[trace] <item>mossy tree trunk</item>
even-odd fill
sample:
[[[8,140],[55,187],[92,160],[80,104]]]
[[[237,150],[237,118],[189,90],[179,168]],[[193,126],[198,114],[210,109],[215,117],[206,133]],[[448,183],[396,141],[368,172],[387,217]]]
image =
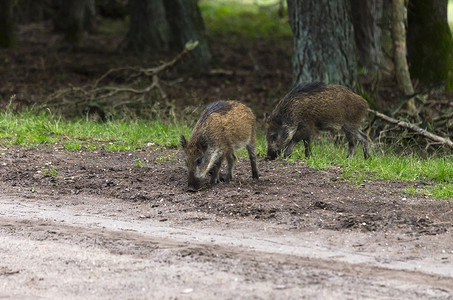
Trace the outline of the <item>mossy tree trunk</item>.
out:
[[[448,0],[410,0],[408,8],[408,58],[410,65],[410,70],[412,77],[420,80],[421,82],[429,85],[442,83],[446,83],[449,89],[453,89],[453,41],[451,32],[448,23],[447,10]]]
[[[352,87],[357,85],[357,58],[356,45],[354,39],[354,32],[350,12],[350,0],[287,0],[289,20],[294,36],[293,71],[293,82],[296,83],[314,81],[322,81],[328,83],[337,83]]]
[[[14,30],[13,17],[13,0],[0,0],[0,47],[5,48],[10,48],[14,46],[16,42]]]

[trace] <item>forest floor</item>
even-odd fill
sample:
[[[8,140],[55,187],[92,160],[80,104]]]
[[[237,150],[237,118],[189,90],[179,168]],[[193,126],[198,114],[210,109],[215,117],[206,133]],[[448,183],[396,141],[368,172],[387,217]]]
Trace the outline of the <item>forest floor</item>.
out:
[[[65,298],[194,299],[399,299],[453,299],[453,202],[402,193],[404,188],[425,183],[420,182],[366,181],[359,185],[343,180],[340,169],[314,170],[301,161],[291,162],[258,160],[260,180],[252,180],[248,159],[240,158],[230,184],[219,184],[196,193],[186,192],[187,175],[181,152],[175,149],[152,148],[134,152],[88,151],[65,151],[61,144],[33,147],[1,147],[0,159],[0,298],[43,299]],[[19,48],[14,51],[0,50],[0,94],[2,108],[7,104],[11,95],[16,94],[15,104],[18,111],[59,88],[87,83],[97,78],[110,68],[134,62],[134,58],[123,58],[116,53],[106,53],[118,40],[87,38],[87,45],[77,49],[62,49],[57,38],[40,28],[22,28]],[[253,50],[212,45],[222,68],[230,66],[244,71],[228,77],[209,74],[185,79],[172,97],[187,95],[180,104],[197,98],[201,102],[233,95],[260,108],[265,106],[270,98],[279,96],[289,88],[291,81],[289,43],[270,48],[257,45]],[[177,74],[170,73],[169,79],[177,78]]]

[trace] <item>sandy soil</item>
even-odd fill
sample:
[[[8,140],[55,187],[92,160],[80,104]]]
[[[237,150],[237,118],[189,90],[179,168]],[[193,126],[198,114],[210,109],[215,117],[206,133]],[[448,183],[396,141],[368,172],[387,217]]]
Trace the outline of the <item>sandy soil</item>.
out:
[[[414,183],[372,181],[356,186],[342,180],[338,170],[318,171],[305,166],[304,162],[259,161],[260,180],[252,180],[249,162],[243,158],[238,162],[232,183],[218,185],[197,193],[186,192],[186,173],[181,153],[176,150],[152,149],[140,152],[65,152],[58,144],[51,147],[2,149],[0,159],[0,298],[41,299],[54,298],[129,299],[304,299],[453,299],[453,238],[452,233],[453,205],[450,201],[403,195],[401,189]],[[137,158],[144,164],[136,168]]]

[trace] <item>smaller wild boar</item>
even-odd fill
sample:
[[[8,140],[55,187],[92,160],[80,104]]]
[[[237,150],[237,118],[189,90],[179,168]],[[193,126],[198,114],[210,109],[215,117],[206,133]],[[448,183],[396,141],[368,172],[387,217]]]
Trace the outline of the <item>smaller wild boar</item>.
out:
[[[319,130],[338,131],[342,128],[346,136],[349,146],[348,157],[352,156],[358,139],[362,144],[365,159],[369,158],[368,149],[368,143],[366,135],[359,130],[361,123],[367,115],[368,104],[364,99],[347,88],[340,85],[327,85],[323,83],[315,82],[296,85],[276,106],[270,115],[266,117],[266,135],[268,146],[267,159],[275,159],[280,153],[284,152],[284,157],[291,156],[294,145],[300,141],[304,141],[305,151],[305,156],[309,157],[311,153],[310,139]]]
[[[255,180],[259,178],[256,162],[256,117],[250,108],[236,101],[217,101],[207,106],[194,128],[189,141],[186,140],[184,136],[181,136],[180,143],[185,153],[188,172],[188,187],[189,191],[196,191],[200,188],[202,179],[204,179],[208,172],[211,172],[210,184],[213,185],[219,182],[219,173],[222,162],[226,157],[227,163],[227,171],[223,182],[228,183],[232,178],[232,173],[236,158],[234,151],[245,146],[248,152],[252,169],[252,176]]]

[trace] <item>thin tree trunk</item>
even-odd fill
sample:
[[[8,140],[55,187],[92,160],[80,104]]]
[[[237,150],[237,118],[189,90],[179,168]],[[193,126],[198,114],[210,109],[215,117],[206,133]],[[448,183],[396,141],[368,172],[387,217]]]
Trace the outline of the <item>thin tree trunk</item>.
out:
[[[13,0],[0,0],[0,47],[5,48],[10,48],[14,46],[16,42],[14,30],[13,19]]]
[[[349,0],[287,0],[289,20],[294,36],[293,71],[293,82],[296,83],[312,81],[322,81],[328,83],[338,83],[353,87],[357,84],[357,67],[356,48],[354,38],[354,32],[350,14],[350,4]]]
[[[414,91],[407,63],[406,40],[406,28],[407,12],[405,0],[392,0],[392,37],[394,45],[394,52],[395,74],[399,89],[406,95],[414,94]],[[407,103],[408,112],[411,114],[415,113],[416,109],[414,99],[410,99]]]

